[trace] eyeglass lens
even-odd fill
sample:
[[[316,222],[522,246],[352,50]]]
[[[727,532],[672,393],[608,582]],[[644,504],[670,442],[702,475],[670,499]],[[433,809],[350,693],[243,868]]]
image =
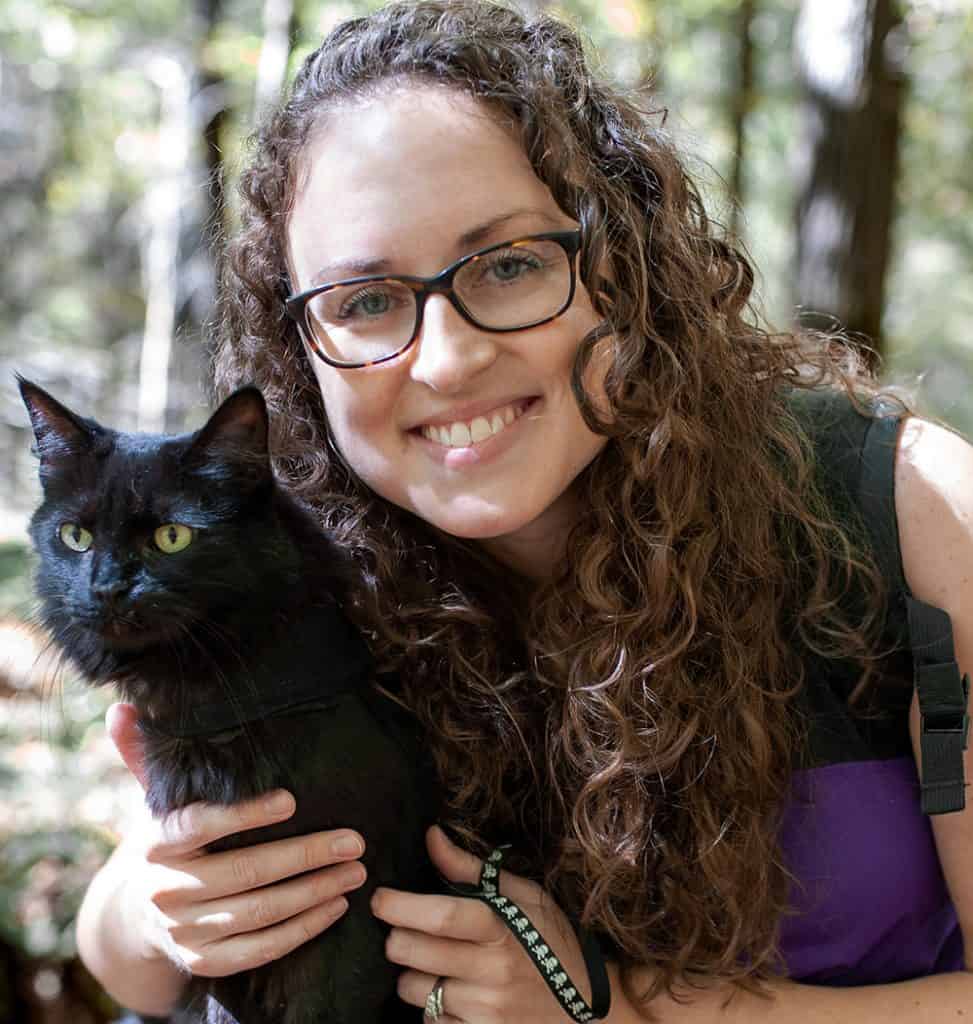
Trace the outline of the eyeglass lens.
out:
[[[533,239],[486,252],[460,267],[453,280],[453,291],[470,317],[482,328],[510,328],[525,327],[557,314],[568,300],[571,281],[570,263],[562,246],[557,241]],[[374,361],[393,354],[409,343],[415,329],[416,295],[410,287],[394,280],[378,280],[336,287],[312,297],[307,306],[307,320],[324,352],[336,361],[353,363]]]

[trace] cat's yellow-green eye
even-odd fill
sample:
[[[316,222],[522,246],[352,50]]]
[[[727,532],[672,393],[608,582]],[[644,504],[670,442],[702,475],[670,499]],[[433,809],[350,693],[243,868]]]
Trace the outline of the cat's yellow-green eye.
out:
[[[191,542],[193,538],[193,532],[191,528],[182,524],[174,523],[168,523],[158,528],[154,534],[154,540],[157,547],[163,552],[169,554],[177,553],[185,549]]]
[[[76,523],[68,522],[61,525],[59,529],[59,536],[61,540],[70,550],[80,553],[86,552],[91,547],[93,540],[92,533]]]

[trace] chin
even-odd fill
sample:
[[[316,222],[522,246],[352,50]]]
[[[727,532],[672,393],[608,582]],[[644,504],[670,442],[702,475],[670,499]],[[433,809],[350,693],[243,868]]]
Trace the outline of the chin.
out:
[[[432,522],[437,529],[458,539],[481,541],[490,540],[504,536],[511,531],[492,523],[472,523],[465,521],[446,520]]]
[[[520,511],[515,516],[500,510],[485,511],[481,510],[465,514],[427,514],[415,513],[443,532],[460,539],[473,540],[491,540],[514,533],[528,524],[531,520]]]

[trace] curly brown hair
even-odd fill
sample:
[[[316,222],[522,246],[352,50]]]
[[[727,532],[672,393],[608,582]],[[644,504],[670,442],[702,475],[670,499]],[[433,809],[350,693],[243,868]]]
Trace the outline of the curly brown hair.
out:
[[[787,389],[843,388],[863,414],[874,414],[862,401],[882,393],[858,349],[839,335],[771,332],[753,308],[751,263],[710,219],[672,141],[651,111],[592,75],[576,30],[549,15],[527,20],[516,11],[479,0],[425,0],[391,5],[338,25],[304,62],[284,103],[262,124],[241,183],[243,227],[226,247],[214,364],[217,397],[250,380],[262,389],[272,413],[275,463],[280,480],[357,554],[366,584],[355,612],[387,669],[398,673],[397,695],[423,725],[444,791],[445,823],[481,854],[498,841],[514,840],[509,866],[540,881],[565,910],[609,939],[622,966],[650,965],[653,982],[641,995],[623,971],[628,997],[646,999],[702,975],[754,988],[779,969],[778,924],[787,906],[789,881],[776,836],[802,726],[793,710],[806,648],[861,664],[860,690],[873,678],[886,598],[884,581],[867,551],[843,531],[814,476],[812,445],[785,400]],[[586,423],[609,441],[576,481],[585,506],[556,577],[540,584],[514,577],[474,543],[453,538],[370,492],[336,450],[306,353],[281,304],[288,290],[285,236],[309,136],[341,104],[403,82],[440,83],[472,95],[518,131],[535,172],[583,231],[580,277],[613,331],[606,389],[610,416],[600,418],[581,382],[596,339],[581,340],[571,382]],[[855,579],[867,595],[865,618],[849,622],[841,602]]]

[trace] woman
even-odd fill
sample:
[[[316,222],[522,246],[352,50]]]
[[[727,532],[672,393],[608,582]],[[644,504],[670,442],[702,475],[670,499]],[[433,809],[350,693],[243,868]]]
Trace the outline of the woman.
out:
[[[228,250],[216,371],[218,393],[254,379],[273,410],[277,471],[361,557],[378,611],[359,610],[381,656],[403,678],[401,697],[423,724],[450,805],[446,824],[471,852],[431,829],[428,852],[447,879],[473,883],[491,845],[512,843],[499,887],[525,909],[583,990],[586,976],[569,915],[600,933],[611,953],[612,1020],[932,1021],[973,1009],[973,985],[963,941],[973,934],[973,810],[924,819],[908,736],[918,753],[919,711],[881,669],[888,588],[873,557],[829,500],[796,413],[803,395],[839,401],[842,417],[870,417],[877,388],[847,345],[761,331],[746,305],[753,274],[743,256],[719,240],[668,139],[628,100],[593,78],[571,29],[470,0],[393,5],[337,28],[302,68],[288,100],[264,129],[243,180],[244,228]],[[91,887],[78,926],[85,962],[123,1004],[162,1015],[175,1003],[185,973],[227,974],[284,954],[340,916],[343,892],[361,883],[360,836],[321,835],[253,848],[244,863],[200,852],[214,838],[271,820],[266,806],[192,807],[125,841]],[[392,927],[386,952],[402,968],[400,998],[443,1022],[553,1022],[568,1019],[521,947],[481,902],[377,889],[371,908]],[[973,669],[973,448],[950,431],[903,413],[893,461],[901,562],[911,594],[951,615],[959,671]],[[831,845],[800,847],[801,837],[824,835],[814,813],[849,793],[845,764],[881,767],[854,775],[856,810]],[[873,755],[839,754],[820,772],[821,698],[850,738],[882,733]],[[887,725],[873,729],[823,683],[827,665],[854,669],[854,702]],[[130,708],[113,709],[111,733],[136,775],[139,753]],[[887,905],[842,921],[842,898],[871,884]],[[842,851],[880,836],[893,856],[855,862]],[[916,958],[896,961],[900,937],[921,922],[924,939]],[[920,869],[930,877],[921,906],[910,881]]]

